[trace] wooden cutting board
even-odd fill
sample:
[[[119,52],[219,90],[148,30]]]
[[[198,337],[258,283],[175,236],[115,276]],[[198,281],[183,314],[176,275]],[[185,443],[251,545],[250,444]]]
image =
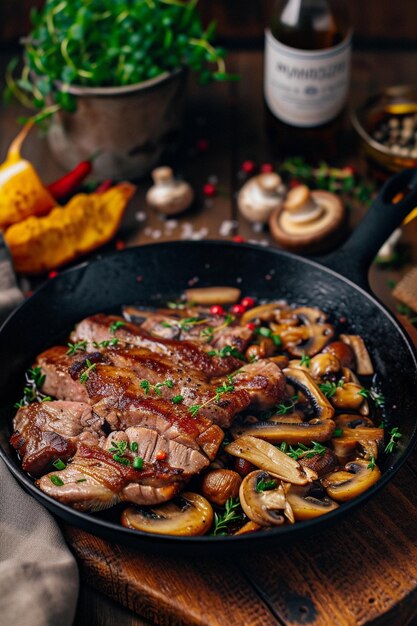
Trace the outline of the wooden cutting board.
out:
[[[154,624],[165,626],[179,625],[202,626],[407,626],[417,614],[417,449],[394,480],[369,503],[337,525],[307,538],[252,554],[242,554],[237,557],[212,559],[151,556],[117,545],[110,544],[81,530],[64,525],[63,531],[78,560],[82,580]],[[417,334],[414,328],[401,318],[409,333],[417,343]]]

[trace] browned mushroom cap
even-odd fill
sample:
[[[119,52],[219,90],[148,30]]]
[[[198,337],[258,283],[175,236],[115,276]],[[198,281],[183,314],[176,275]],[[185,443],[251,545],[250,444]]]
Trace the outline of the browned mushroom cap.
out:
[[[201,487],[202,494],[211,502],[219,506],[223,506],[229,498],[237,497],[242,480],[238,473],[232,470],[226,469],[215,469],[205,473],[202,478]]]
[[[274,476],[290,483],[299,484],[306,484],[317,478],[317,474],[308,468],[303,469],[299,463],[269,443],[260,439],[250,436],[243,436],[226,446],[225,451],[230,454],[247,460],[257,467],[268,472]]]
[[[383,445],[384,439],[384,430],[376,427],[370,419],[360,415],[342,414],[336,417],[336,425],[338,429],[342,429],[342,436],[331,440],[334,450],[340,461],[345,459],[357,449],[358,445],[362,448],[365,459],[370,459],[372,455],[376,459]]]
[[[261,526],[277,526],[282,525],[285,521],[285,512],[288,518],[293,521],[292,511],[288,507],[285,493],[281,482],[276,479],[267,472],[258,470],[246,476],[242,482],[239,493],[241,506],[248,518]]]
[[[329,324],[325,323],[326,315],[319,309],[311,307],[299,307],[291,311],[291,316],[301,322],[301,326],[294,326],[288,327],[279,333],[284,348],[288,350],[292,355],[301,357],[304,354],[309,356],[313,356],[321,352],[328,342],[334,336],[334,328]]]
[[[340,507],[336,502],[325,495],[317,492],[317,489],[312,489],[311,486],[301,486],[291,485],[287,492],[286,497],[292,508],[295,520],[299,521],[316,518]]]
[[[283,370],[289,382],[300,388],[311,402],[318,415],[322,419],[331,419],[334,414],[334,409],[328,400],[308,373],[300,369],[294,368],[287,368]]]
[[[287,305],[282,301],[278,301],[260,305],[248,310],[243,315],[241,319],[241,324],[244,325],[250,322],[261,321],[267,322],[274,320],[278,317],[281,309]]]
[[[331,403],[338,409],[345,409],[357,410],[364,404],[365,398],[361,394],[362,386],[352,382],[349,382],[340,387],[338,386],[334,394],[330,399]]]
[[[330,440],[335,429],[335,424],[333,420],[329,419],[314,419],[307,422],[293,423],[269,422],[259,422],[252,424],[236,424],[231,430],[233,437],[237,438],[243,436],[249,435],[254,437],[258,437],[266,441],[273,443],[278,443],[285,442],[291,445],[301,443],[306,444],[310,444],[315,441],[320,442]]]
[[[349,345],[355,354],[356,364],[356,368],[350,368],[355,370],[360,375],[373,375],[374,371],[371,359],[361,336],[357,335],[352,335],[342,334],[340,337],[341,341]]]
[[[298,186],[288,194],[286,202],[272,213],[269,223],[272,236],[284,247],[296,250],[307,250],[314,249],[317,245],[340,229],[343,223],[345,214],[343,205],[339,197],[332,193],[318,190],[310,192],[305,186]]]
[[[197,494],[186,492],[174,500],[157,507],[143,508],[129,507],[122,514],[121,522],[123,526],[134,529],[151,533],[173,535],[187,536],[204,535],[210,528],[213,521],[213,511],[211,506],[205,498]]]
[[[346,464],[344,469],[334,472],[321,479],[321,483],[325,488],[328,495],[333,499],[339,502],[343,502],[348,501],[358,496],[366,491],[379,480],[382,474],[376,465],[372,469],[368,467],[369,462],[360,458]]]
[[[334,355],[340,362],[342,366],[351,369],[355,368],[355,355],[352,349],[348,344],[341,341],[334,341],[329,344],[323,349],[323,353],[329,353]]]
[[[307,372],[315,379],[320,380],[325,376],[341,372],[341,363],[337,357],[330,353],[320,353],[313,357],[308,364],[308,366],[305,364],[301,365],[301,360],[294,360],[290,361],[290,367],[300,368]]]

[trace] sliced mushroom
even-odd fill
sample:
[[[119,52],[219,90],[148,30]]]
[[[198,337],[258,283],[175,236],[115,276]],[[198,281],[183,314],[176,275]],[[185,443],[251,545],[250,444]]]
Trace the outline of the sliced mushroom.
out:
[[[304,422],[304,417],[302,411],[296,410],[289,413],[282,415],[274,414],[265,421],[269,423],[290,424],[298,424]]]
[[[239,489],[242,480],[237,472],[227,469],[214,469],[216,470],[209,471],[203,476],[201,486],[202,494],[211,502],[219,506],[224,506],[227,500],[232,497],[238,497]]]
[[[259,470],[251,473],[242,481],[239,493],[242,509],[250,520],[261,526],[277,526],[281,525],[285,522],[286,496],[283,488],[280,482],[273,477],[268,472]],[[273,487],[263,490],[261,489],[262,484],[268,484]]]
[[[269,443],[260,439],[250,436],[243,436],[233,442],[225,447],[226,452],[234,456],[243,458],[252,463],[257,467],[268,472],[274,476],[293,484],[306,484],[317,478],[317,474],[308,468],[304,468],[296,461]]]
[[[137,530],[151,533],[184,536],[204,535],[211,527],[213,520],[213,510],[209,502],[201,495],[188,492],[184,492],[177,498],[158,507],[142,508],[129,507],[122,514],[121,522],[123,526]]]
[[[376,459],[383,446],[384,440],[384,430],[376,427],[370,419],[360,415],[342,414],[336,418],[336,426],[343,431],[342,437],[333,440],[332,442],[336,455],[345,456],[354,450],[358,445],[362,447],[365,459],[370,459],[372,455]],[[355,441],[354,445],[350,444]]]
[[[324,494],[318,494],[316,490],[310,486],[301,486],[291,485],[286,495],[287,499],[291,506],[296,521],[312,519],[318,517],[338,508],[339,504]]]
[[[192,288],[185,290],[186,298],[188,302],[192,302],[201,305],[209,305],[218,304],[222,305],[227,304],[233,304],[239,300],[241,295],[241,290],[235,287],[217,286],[210,287]]]
[[[331,419],[334,414],[334,409],[326,397],[321,391],[310,375],[306,372],[300,369],[294,368],[287,368],[283,370],[289,382],[296,387],[300,388],[311,402],[318,415],[322,419]]]
[[[307,365],[301,365],[301,360],[294,360],[290,361],[290,367],[294,367],[302,369],[307,372],[315,379],[321,380],[326,375],[339,373],[341,370],[341,364],[338,358],[332,354],[323,352],[313,357]]]
[[[333,499],[339,502],[343,502],[348,501],[358,496],[366,491],[380,479],[381,473],[377,465],[372,469],[368,467],[369,464],[367,460],[357,459],[346,464],[344,468],[330,474],[321,480],[322,484],[325,488],[328,495]]]
[[[356,361],[356,372],[360,375],[374,375],[374,370],[371,359],[364,342],[361,336],[357,335],[353,335],[341,334],[340,337],[341,341],[345,343],[351,347],[355,355]]]
[[[335,424],[333,420],[329,419],[314,419],[309,422],[292,423],[270,422],[258,422],[254,424],[236,424],[231,430],[233,437],[251,436],[260,438],[271,443],[278,443],[285,442],[291,445],[299,443],[310,444],[315,441],[322,442],[329,440],[332,436],[335,429]]]
[[[333,406],[339,409],[345,409],[358,410],[363,404],[365,399],[360,393],[363,387],[355,383],[349,382],[340,387],[338,386],[334,394],[330,399]]]
[[[279,317],[279,311],[287,304],[278,301],[261,305],[248,310],[243,315],[241,319],[241,324],[244,325],[250,322],[261,321],[269,322],[268,321],[276,320],[277,316]]]
[[[252,521],[250,521],[245,524],[236,532],[233,534],[238,535],[249,534],[257,531],[261,529],[263,527],[262,526]]]

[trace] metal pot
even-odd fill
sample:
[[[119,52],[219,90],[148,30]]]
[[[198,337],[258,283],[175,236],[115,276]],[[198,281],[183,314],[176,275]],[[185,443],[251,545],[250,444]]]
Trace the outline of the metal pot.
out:
[[[71,169],[82,160],[88,158],[97,153],[94,163],[94,175],[100,179],[109,178],[115,180],[139,178],[147,174],[167,153],[175,150],[179,143],[183,122],[187,74],[185,70],[180,69],[171,73],[165,73],[153,79],[134,85],[119,87],[87,87],[69,86],[66,90],[77,98],[77,109],[73,114],[60,110],[54,115],[48,135],[48,141],[51,149],[58,162],[67,169]]]

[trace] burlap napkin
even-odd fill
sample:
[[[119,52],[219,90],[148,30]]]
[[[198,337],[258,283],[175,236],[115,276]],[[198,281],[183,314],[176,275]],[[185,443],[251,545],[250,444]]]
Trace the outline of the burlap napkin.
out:
[[[0,459],[0,624],[18,626],[70,626],[74,619],[78,590],[78,573],[75,560],[65,543],[58,527],[52,516],[35,500],[22,490],[8,471],[4,463]],[[4,319],[24,297],[17,285],[7,249],[0,234],[0,321]]]

